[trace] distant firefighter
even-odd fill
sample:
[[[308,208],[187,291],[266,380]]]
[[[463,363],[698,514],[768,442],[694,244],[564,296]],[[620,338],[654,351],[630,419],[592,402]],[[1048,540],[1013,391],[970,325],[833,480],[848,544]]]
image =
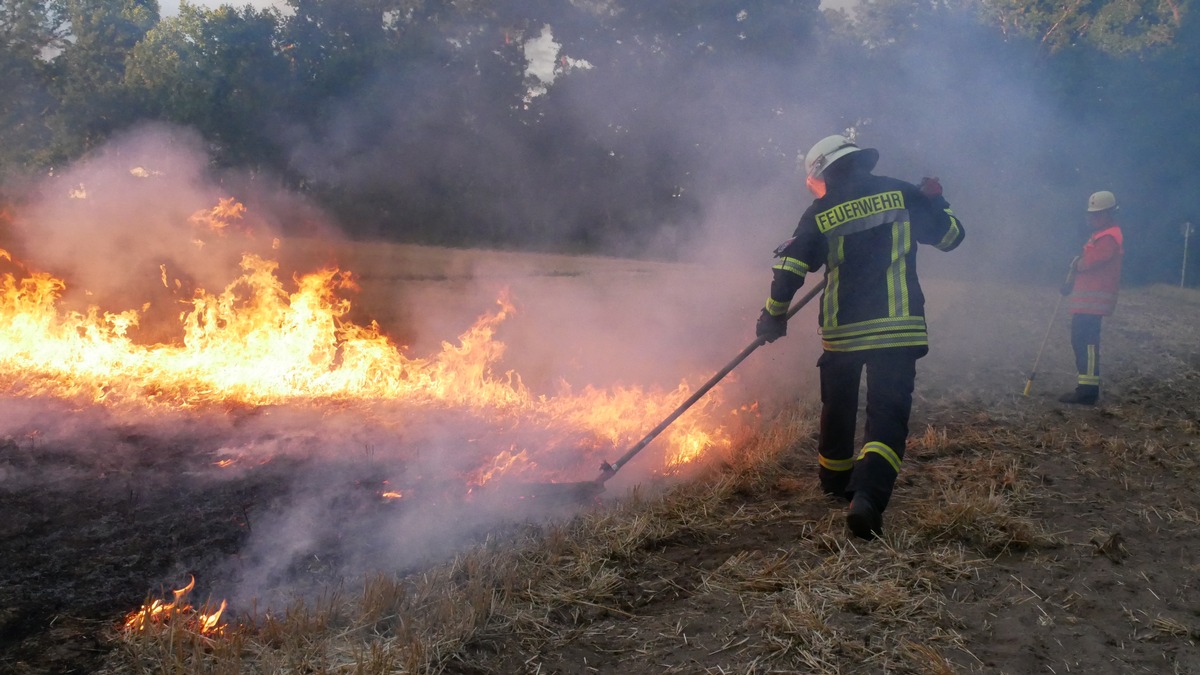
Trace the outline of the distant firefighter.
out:
[[[927,244],[944,251],[954,250],[964,238],[964,228],[950,210],[937,178],[924,178],[919,186],[897,179],[871,174],[880,154],[874,149],[863,149],[842,135],[833,135],[818,141],[805,156],[807,183],[816,198],[803,215],[792,238],[777,248],[770,294],[756,326],[758,338],[770,342],[786,334],[786,310],[808,273],[825,267],[826,286],[821,300],[820,323],[824,351],[818,361],[822,406],[818,447],[818,475],[823,492],[835,498],[850,500],[846,523],[854,535],[867,540],[882,534],[882,514],[888,504],[904,455],[916,373],[916,361],[929,351],[923,294],[916,274],[917,244]],[[860,380],[865,367],[867,375],[867,415],[864,442],[856,457],[855,439]]]
[[[1118,207],[1114,194],[1109,191],[1099,191],[1090,196],[1087,203],[1087,221],[1092,233],[1084,246],[1082,254],[1072,259],[1068,280],[1062,288],[1063,295],[1068,296],[1069,311],[1072,315],[1071,338],[1078,376],[1076,389],[1060,397],[1060,402],[1092,406],[1098,401],[1101,380],[1100,373],[1100,341],[1102,317],[1112,315],[1117,302],[1123,254],[1123,235],[1116,219]]]

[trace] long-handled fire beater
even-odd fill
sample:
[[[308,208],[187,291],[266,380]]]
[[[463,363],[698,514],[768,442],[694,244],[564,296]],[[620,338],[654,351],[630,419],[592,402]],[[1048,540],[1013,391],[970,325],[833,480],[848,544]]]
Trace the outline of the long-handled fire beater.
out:
[[[567,483],[548,483],[529,486],[529,496],[556,496],[571,497],[582,500],[596,496],[604,491],[604,484],[678,418],[759,347],[765,343],[764,339],[756,338],[733,359],[701,386],[660,423],[614,462],[602,462],[600,475],[590,481]],[[786,314],[788,321],[824,289],[827,282],[823,279],[793,304]]]
[[[1069,294],[1074,282],[1075,269],[1079,259],[1075,258],[1071,262],[1067,276],[1053,310],[1047,328],[1023,391],[1023,396],[1029,397],[1041,358],[1057,318],[1062,301]]]
[[[1058,315],[1063,298],[1060,294],[1057,300],[1044,336],[1042,341],[1023,391],[1023,396],[1029,397],[1041,358]]]

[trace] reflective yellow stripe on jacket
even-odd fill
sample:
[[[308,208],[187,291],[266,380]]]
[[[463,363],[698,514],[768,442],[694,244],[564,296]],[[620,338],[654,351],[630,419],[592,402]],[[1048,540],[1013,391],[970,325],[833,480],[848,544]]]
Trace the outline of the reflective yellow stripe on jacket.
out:
[[[896,347],[928,346],[927,326],[923,316],[910,315],[908,275],[908,256],[913,246],[910,222],[906,220],[891,224],[891,262],[887,269],[886,279],[888,298],[887,317],[847,324],[839,323],[839,272],[844,253],[841,237],[831,244],[828,263],[831,271],[823,300],[823,325],[821,330],[824,349],[831,351],[852,351]]]
[[[779,262],[772,266],[772,270],[778,270],[790,273],[796,275],[802,281],[809,270],[809,266],[803,262],[794,258],[786,257],[782,257]],[[765,304],[766,311],[773,316],[780,316],[786,313],[789,308],[789,303],[776,300],[769,296]]]
[[[928,345],[927,329],[924,317],[915,317],[907,316],[872,320],[822,329],[822,336],[824,348],[831,351],[855,351],[874,348],[920,346]]]

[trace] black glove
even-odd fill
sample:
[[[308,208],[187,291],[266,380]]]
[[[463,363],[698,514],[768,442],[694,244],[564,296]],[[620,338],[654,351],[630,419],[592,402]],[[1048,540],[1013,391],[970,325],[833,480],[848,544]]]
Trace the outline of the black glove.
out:
[[[785,315],[773,316],[764,309],[757,320],[756,327],[756,336],[761,340],[768,343],[786,335],[787,320]]]

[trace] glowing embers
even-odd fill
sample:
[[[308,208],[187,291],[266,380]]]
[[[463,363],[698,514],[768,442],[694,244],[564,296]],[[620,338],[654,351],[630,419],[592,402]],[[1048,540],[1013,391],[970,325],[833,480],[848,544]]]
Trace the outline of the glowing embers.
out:
[[[181,623],[184,628],[202,634],[216,635],[221,633],[224,626],[220,622],[220,618],[227,605],[224,600],[214,609],[207,605],[197,608],[187,603],[186,598],[194,588],[195,580],[193,576],[185,587],[173,591],[174,598],[169,602],[157,599],[147,602],[140,609],[130,613],[122,626],[126,632],[135,633],[142,632],[153,626]]]

